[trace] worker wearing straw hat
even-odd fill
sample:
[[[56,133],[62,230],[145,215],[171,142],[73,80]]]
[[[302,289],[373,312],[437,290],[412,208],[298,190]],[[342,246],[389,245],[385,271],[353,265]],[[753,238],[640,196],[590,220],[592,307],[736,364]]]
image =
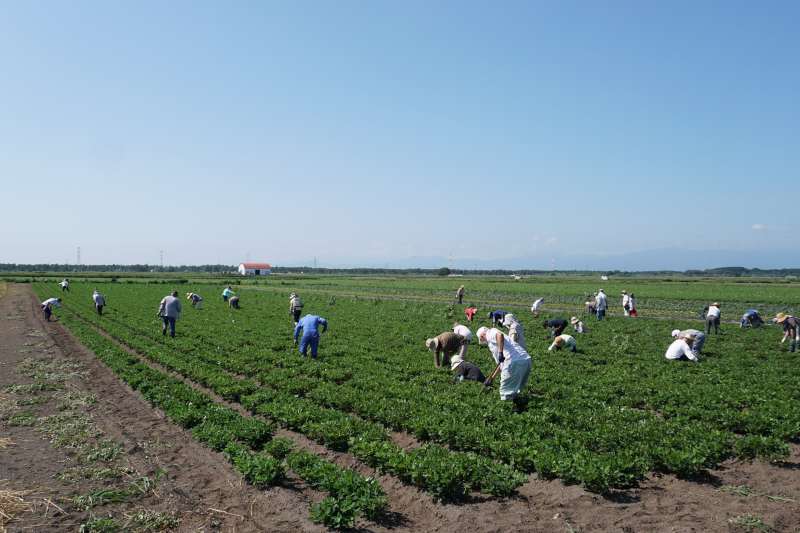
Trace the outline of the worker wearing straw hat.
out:
[[[432,338],[428,338],[425,342],[426,347],[434,354],[434,364],[436,368],[441,368],[442,364],[449,365],[451,357],[460,351],[466,341],[465,337],[453,332],[449,331]]]
[[[522,390],[526,385],[529,379],[532,365],[530,356],[524,348],[502,333],[499,329],[482,327],[477,330],[477,335],[479,343],[488,347],[497,365],[493,372],[484,382],[485,387],[489,387],[496,376],[500,372],[501,378],[499,390],[501,400],[513,400],[516,404],[521,403],[520,396]]]
[[[707,336],[701,331],[693,329],[680,330],[676,329],[671,332],[671,336],[676,339],[685,339],[695,357],[699,359],[703,347]]]
[[[202,307],[203,298],[199,294],[191,292],[187,292],[186,295],[187,300],[190,300],[192,307],[197,309],[201,309]]]
[[[740,328],[752,327],[753,328],[763,326],[764,322],[756,309],[747,309],[743,315],[740,321]]]
[[[779,342],[784,343],[789,337],[790,341],[790,352],[795,352],[800,346],[800,319],[782,312],[777,314],[773,321],[783,326],[784,332],[783,339]]]
[[[570,318],[570,322],[574,329],[577,334],[583,334],[588,332],[588,328],[586,328],[583,322],[578,317],[574,316]]]
[[[715,334],[719,334],[720,330],[720,319],[721,315],[720,304],[717,302],[715,302],[710,305],[706,314],[706,333],[710,335],[712,326],[714,326]]]
[[[485,377],[479,367],[472,363],[463,359],[460,355],[456,355],[451,358],[450,364],[454,382],[469,381],[475,381],[481,383],[485,382]]]

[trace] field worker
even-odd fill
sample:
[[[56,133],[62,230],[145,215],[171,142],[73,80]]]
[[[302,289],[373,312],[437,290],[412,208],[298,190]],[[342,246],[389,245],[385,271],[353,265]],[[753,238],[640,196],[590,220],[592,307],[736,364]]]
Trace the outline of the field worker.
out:
[[[607,297],[603,289],[600,289],[595,297],[595,301],[596,315],[598,320],[603,320],[605,316],[607,308]]]
[[[162,331],[162,335],[166,335],[167,327],[169,326],[170,332],[170,336],[174,338],[175,334],[175,323],[179,318],[182,310],[180,301],[178,297],[178,291],[176,290],[162,299],[159,306],[158,314],[162,319],[163,324]]]
[[[780,344],[785,342],[788,337],[790,340],[790,352],[795,352],[800,346],[800,319],[785,313],[778,313],[773,321],[783,326],[784,334]]]
[[[232,287],[228,286],[223,290],[222,295],[223,301],[226,302],[228,301],[230,297],[234,295],[234,290],[233,292],[231,288]]]
[[[465,308],[464,312],[466,317],[469,322],[472,322],[475,314],[477,313],[477,307],[471,305],[466,308]]]
[[[553,342],[548,349],[548,351],[559,350],[563,348],[569,349],[573,353],[577,351],[577,346],[575,338],[567,334],[561,334],[555,338]]]
[[[595,315],[596,313],[596,304],[594,298],[590,296],[588,300],[586,301],[585,302],[585,313],[589,315]]]
[[[234,296],[229,297],[228,303],[230,308],[236,309],[240,309],[239,304],[239,296]]]
[[[502,325],[503,320],[507,312],[503,310],[496,310],[488,313],[488,318],[492,321],[494,326],[498,326]]]
[[[636,317],[638,316],[638,312],[636,307],[636,303],[635,296],[632,292],[629,296],[629,311],[628,313],[630,317]]]
[[[190,300],[193,308],[200,309],[202,308],[202,304],[203,298],[198,294],[189,291],[186,295],[187,300]]]
[[[64,292],[69,292],[69,282],[67,278],[64,278],[60,283],[60,285],[63,293]]]
[[[689,340],[680,336],[676,340],[674,340],[668,348],[665,354],[665,358],[669,360],[680,360],[684,361],[688,360],[696,362],[700,362],[692,351]]]
[[[488,347],[497,365],[491,375],[484,382],[484,386],[489,387],[499,371],[501,377],[499,392],[501,400],[512,400],[517,404],[521,391],[527,383],[531,372],[531,359],[529,355],[522,347],[496,328],[480,327],[477,333],[479,343]]]
[[[702,349],[706,340],[706,335],[701,331],[694,329],[680,330],[676,329],[672,331],[671,336],[676,339],[680,338],[685,339],[690,346],[695,357],[699,359],[700,354],[702,353]]]
[[[571,317],[570,322],[574,329],[576,333],[581,334],[587,333],[588,331],[583,322],[576,317]]]
[[[289,297],[289,311],[293,318],[295,325],[297,325],[302,311],[303,305],[302,301],[296,293],[292,292]]]
[[[565,319],[557,318],[556,319],[546,320],[543,322],[543,326],[545,329],[550,328],[550,337],[555,337],[563,333],[564,330],[567,326],[567,322]]]
[[[466,358],[467,351],[472,339],[472,333],[470,329],[463,325],[456,322],[453,327],[453,332],[464,337],[465,340],[460,349],[458,355],[464,361]]]
[[[102,311],[104,306],[106,305],[105,298],[96,288],[92,294],[92,298],[98,315],[102,315]]]
[[[544,301],[544,298],[538,298],[538,299],[534,301],[531,307],[531,311],[534,317],[538,317]]]
[[[467,381],[475,381],[481,383],[485,382],[485,377],[479,367],[472,363],[464,360],[458,354],[451,359],[451,372],[453,372],[453,380],[458,382]]]
[[[744,314],[741,319],[740,324],[740,328],[751,327],[759,327],[764,325],[764,321],[760,316],[757,310],[753,309],[748,309]]]
[[[50,298],[45,300],[45,301],[41,303],[41,307],[44,313],[45,320],[49,322],[52,314],[52,307],[61,307],[61,298]]]
[[[311,349],[311,358],[316,360],[317,356],[319,343],[321,333],[326,332],[328,323],[325,319],[315,315],[307,314],[298,321],[295,327],[294,334],[294,343],[296,343],[301,330],[303,333],[299,347],[299,351],[302,357],[306,357],[309,345]],[[317,328],[322,327],[321,331]]]
[[[425,342],[426,347],[434,354],[434,363],[436,368],[440,368],[444,364],[448,365],[452,362],[450,357],[461,351],[462,347],[466,341],[465,337],[456,333],[448,331],[441,334],[433,338],[428,338]],[[442,358],[440,360],[440,354],[442,354]]]
[[[623,308],[623,312],[625,317],[629,316],[630,307],[629,300],[630,302],[630,297],[627,292],[628,291],[623,290],[621,293],[622,297],[622,301],[621,304]]]
[[[525,340],[523,327],[512,313],[508,313],[504,318],[502,325],[507,328],[509,332],[508,334],[511,339],[519,344],[525,349],[527,349]]]
[[[707,334],[710,334],[712,326],[713,326],[715,330],[715,334],[719,334],[720,319],[721,315],[720,304],[714,301],[709,307],[706,314],[706,330]]]
[[[462,285],[457,289],[456,294],[456,299],[458,303],[458,304],[462,304],[465,289],[463,285]]]

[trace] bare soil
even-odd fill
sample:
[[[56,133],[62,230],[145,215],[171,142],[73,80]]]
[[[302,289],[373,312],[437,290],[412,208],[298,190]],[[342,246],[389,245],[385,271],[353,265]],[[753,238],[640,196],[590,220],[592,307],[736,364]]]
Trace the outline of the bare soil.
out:
[[[61,481],[56,474],[77,465],[73,452],[53,445],[36,427],[12,425],[0,416],[0,438],[9,438],[13,444],[4,448],[0,439],[0,480],[0,490],[27,490],[24,500],[32,506],[5,525],[9,531],[75,531],[92,516],[118,516],[122,522],[133,513],[144,509],[174,514],[180,521],[175,529],[182,531],[318,531],[324,529],[308,520],[308,504],[323,497],[296,479],[262,492],[246,485],[222,455],[203,447],[118,379],[58,323],[45,323],[29,286],[10,284],[6,296],[0,299],[0,400],[19,397],[4,391],[8,385],[31,383],[31,379],[20,373],[20,363],[31,358],[73,362],[85,371],[67,380],[70,391],[95,395],[98,401],[84,409],[104,435],[122,445],[123,460],[138,474],[155,477],[160,470],[166,471],[152,491],[137,500],[81,511],[72,503],[74,496],[98,489],[98,480]],[[701,479],[685,480],[669,476],[651,476],[639,488],[607,496],[594,495],[576,486],[531,478],[513,499],[477,498],[466,504],[442,504],[389,476],[376,476],[388,494],[393,518],[382,524],[362,523],[362,529],[377,531],[539,531],[694,532],[717,531],[800,531],[800,448],[794,445],[787,461],[777,464],[731,461]],[[284,435],[338,463],[350,465],[367,474],[372,472],[350,455],[332,453],[294,433],[282,431]],[[36,416],[45,416],[58,411],[53,401],[36,406]]]

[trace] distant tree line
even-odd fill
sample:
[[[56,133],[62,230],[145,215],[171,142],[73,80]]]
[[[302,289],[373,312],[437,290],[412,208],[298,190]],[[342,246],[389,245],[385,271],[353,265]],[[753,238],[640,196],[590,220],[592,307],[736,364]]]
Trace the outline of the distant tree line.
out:
[[[602,274],[612,277],[657,276],[682,275],[701,277],[775,277],[800,276],[800,268],[774,269],[751,269],[743,267],[725,267],[701,270],[676,271],[672,270],[654,271],[620,271],[558,270],[527,269],[521,270],[495,269],[453,269],[446,267],[430,269],[416,268],[402,269],[380,268],[318,268],[303,266],[294,267],[273,267],[272,272],[295,274],[301,272],[307,274],[352,275],[428,275],[437,276],[460,275],[489,275],[493,276],[516,275],[556,276],[561,275],[591,275]],[[93,272],[146,273],[150,272],[175,273],[197,273],[228,274],[237,272],[238,266],[228,265],[193,265],[165,266],[141,264],[124,265],[26,264],[0,263],[0,272]]]

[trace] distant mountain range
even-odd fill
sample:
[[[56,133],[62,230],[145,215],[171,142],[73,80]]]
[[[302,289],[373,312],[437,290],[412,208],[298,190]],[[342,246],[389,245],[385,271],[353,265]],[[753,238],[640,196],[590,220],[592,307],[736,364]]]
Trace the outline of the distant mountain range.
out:
[[[343,262],[320,265],[330,268],[392,268],[401,269],[418,268],[429,269],[443,267],[455,269],[480,270],[498,269],[513,270],[578,270],[601,271],[619,270],[624,271],[670,271],[703,270],[732,265],[742,266],[746,268],[773,269],[792,268],[800,266],[800,250],[745,251],[719,250],[702,251],[677,248],[662,248],[618,254],[544,254],[502,259],[489,259],[449,258],[437,256]]]

